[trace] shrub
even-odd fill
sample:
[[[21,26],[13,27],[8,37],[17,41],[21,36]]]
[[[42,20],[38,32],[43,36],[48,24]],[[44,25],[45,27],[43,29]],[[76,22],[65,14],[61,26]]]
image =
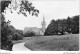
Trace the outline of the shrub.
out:
[[[35,35],[35,33],[33,32],[27,31],[29,32],[24,33],[24,37],[30,37]]]
[[[24,37],[20,35],[21,34],[15,33],[13,36],[12,40],[20,40]]]

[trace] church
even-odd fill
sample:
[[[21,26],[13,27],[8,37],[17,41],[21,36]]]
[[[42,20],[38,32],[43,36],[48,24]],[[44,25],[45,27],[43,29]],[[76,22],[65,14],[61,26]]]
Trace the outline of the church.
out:
[[[42,19],[41,25],[42,27],[41,28],[33,27],[25,27],[23,31],[23,33],[30,32],[34,32],[36,36],[37,35],[44,35],[46,28],[46,22],[44,16],[43,17],[43,21]]]

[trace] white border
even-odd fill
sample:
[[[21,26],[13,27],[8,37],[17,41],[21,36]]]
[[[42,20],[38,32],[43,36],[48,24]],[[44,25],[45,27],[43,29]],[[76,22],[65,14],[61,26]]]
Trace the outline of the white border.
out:
[[[8,54],[80,54],[80,52],[78,51],[1,51],[1,53]]]
[[[4,50],[0,50],[0,53],[9,54],[7,53],[14,54],[80,54],[80,51],[79,53],[80,49],[80,35],[79,33],[79,51],[10,51]],[[79,1],[79,15],[80,13],[80,0]],[[80,24],[79,25],[79,32],[80,30]],[[80,19],[79,19],[79,23],[80,23]],[[80,18],[80,16],[78,17]]]

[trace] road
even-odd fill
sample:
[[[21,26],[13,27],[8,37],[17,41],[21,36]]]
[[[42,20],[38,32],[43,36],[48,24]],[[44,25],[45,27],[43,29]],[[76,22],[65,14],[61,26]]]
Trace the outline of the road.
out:
[[[18,43],[13,45],[12,50],[13,51],[31,51],[31,50],[24,46],[24,44],[25,42],[21,43]]]

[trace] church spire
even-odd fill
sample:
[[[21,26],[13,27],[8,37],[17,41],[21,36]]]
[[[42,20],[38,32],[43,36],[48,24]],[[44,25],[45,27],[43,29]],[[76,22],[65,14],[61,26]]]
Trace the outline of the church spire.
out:
[[[43,32],[45,32],[46,26],[46,24],[45,19],[43,14],[43,20],[41,24],[42,24],[42,28]]]
[[[46,24],[45,19],[43,14],[43,17],[42,26],[46,26]]]

